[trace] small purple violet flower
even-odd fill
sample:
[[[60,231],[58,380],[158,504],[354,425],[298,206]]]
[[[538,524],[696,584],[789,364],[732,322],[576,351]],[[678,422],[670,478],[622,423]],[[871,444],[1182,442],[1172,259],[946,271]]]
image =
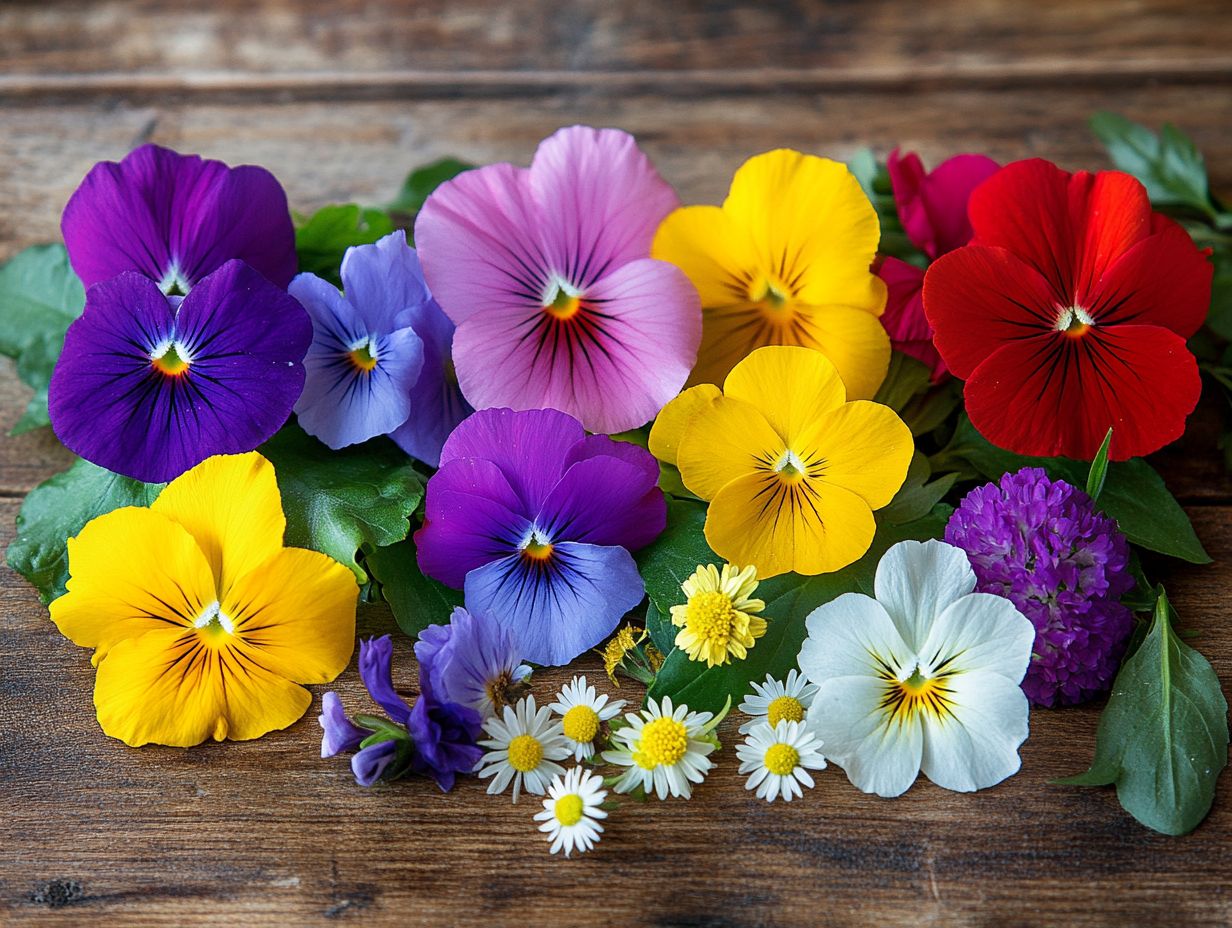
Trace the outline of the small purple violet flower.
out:
[[[440,469],[428,482],[425,523],[415,536],[419,566],[425,574],[455,588],[464,588],[468,611],[492,618],[508,629],[527,660],[548,665],[563,665],[612,634],[623,615],[641,601],[645,588],[630,552],[651,543],[665,528],[666,504],[658,485],[658,464],[645,449],[598,435],[588,437],[577,419],[556,410],[483,409],[466,419],[449,437],[442,452]]]
[[[399,745],[397,741],[391,740],[376,743],[364,748],[352,756],[351,763],[352,771],[358,784],[365,787],[370,787],[383,778],[399,758]]]
[[[411,708],[395,691],[392,681],[392,640],[388,634],[377,638],[370,638],[360,642],[359,670],[362,679],[372,699],[380,705],[394,722],[404,726],[411,713]]]
[[[317,718],[323,731],[321,757],[326,758],[342,753],[355,751],[359,749],[360,744],[371,732],[354,724],[345,714],[340,698],[336,692],[328,691],[323,694],[321,704],[322,712]]]
[[[426,694],[476,710],[483,720],[496,714],[511,700],[506,699],[510,690],[531,674],[531,667],[521,663],[520,652],[510,631],[495,620],[473,615],[463,608],[454,609],[448,624],[427,626],[420,634],[414,649],[419,664],[421,689]]]
[[[414,772],[431,776],[443,791],[452,790],[457,773],[471,773],[484,753],[476,742],[482,731],[482,720],[478,711],[452,702],[437,702],[425,691],[415,705],[407,722],[414,748],[411,768]]]
[[[1133,626],[1132,612],[1118,600],[1135,585],[1129,569],[1128,543],[1114,521],[1096,510],[1090,497],[1062,480],[1051,481],[1041,468],[1026,468],[971,491],[952,515],[945,532],[945,541],[965,549],[978,581],[977,590],[1007,597],[1034,623],[1036,634],[1032,660],[1022,686],[1033,703],[1044,706],[1078,704],[1109,689]]]
[[[165,295],[185,295],[204,278],[234,258],[243,261],[281,289],[287,287],[297,268],[293,227],[285,193],[273,175],[261,167],[245,165],[232,168],[222,163],[148,144],[135,149],[120,162],[100,162],[91,169],[65,206],[61,229],[72,266],[87,288],[132,270],[155,282]]]

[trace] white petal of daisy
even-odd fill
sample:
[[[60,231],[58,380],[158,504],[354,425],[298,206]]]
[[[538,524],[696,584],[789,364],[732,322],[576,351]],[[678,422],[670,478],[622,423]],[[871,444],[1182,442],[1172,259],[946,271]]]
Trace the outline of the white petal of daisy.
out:
[[[819,688],[808,716],[810,726],[825,743],[827,756],[845,769],[850,780],[861,789],[884,796],[897,796],[910,787],[921,770],[939,786],[966,792],[994,785],[1020,768],[1018,749],[1028,733],[1027,702],[1019,687],[1031,655],[1035,627],[1007,600],[986,594],[969,592],[947,602],[947,595],[965,587],[966,579],[956,560],[966,554],[937,540],[924,543],[904,542],[891,548],[878,569],[876,589],[890,597],[889,608],[858,594],[846,594],[816,609],[807,620],[808,636],[799,656],[800,667]],[[931,570],[946,575],[935,583],[922,580]],[[908,601],[913,584],[920,585],[920,599]]]
[[[738,772],[751,774],[746,784],[746,789],[757,789],[756,797],[772,802],[778,797],[786,801],[803,795],[801,785],[811,788],[815,785],[808,769],[825,769],[826,762],[820,751],[821,743],[804,723],[783,720],[772,728],[763,720],[737,748],[737,756],[742,762]]]
[[[549,851],[554,854],[563,849],[567,858],[575,849],[581,852],[590,851],[598,841],[603,829],[598,820],[606,818],[608,813],[601,806],[607,794],[601,776],[575,766],[562,776],[556,775],[547,789],[547,797],[543,802],[543,810],[535,815],[535,819],[542,822],[538,829],[546,834],[551,842]]]
[[[551,718],[551,710],[547,707],[537,710],[533,695],[518,701],[515,707],[504,706],[502,718],[491,718],[484,722],[484,729],[492,738],[479,741],[480,745],[490,749],[478,762],[476,769],[480,778],[494,777],[486,790],[490,794],[500,793],[512,783],[512,800],[515,804],[522,789],[537,795],[543,795],[551,778],[564,772],[564,768],[555,761],[566,759],[572,751],[559,722]]]
[[[607,694],[597,695],[594,687],[588,685],[585,675],[575,677],[560,690],[556,700],[549,708],[560,716],[564,735],[573,746],[575,761],[589,760],[595,752],[594,742],[603,723],[618,715],[625,705],[623,700],[609,701]]]
[[[743,723],[738,730],[742,734],[747,734],[763,721],[774,727],[780,720],[795,721],[804,721],[817,689],[816,685],[809,683],[796,669],[792,669],[782,683],[768,674],[764,684],[751,683],[756,695],[747,695],[738,707],[739,711],[753,717],[750,721]]]
[[[627,725],[613,732],[611,748],[603,753],[603,759],[609,763],[627,768],[614,787],[617,792],[628,793],[639,786],[663,800],[670,796],[690,798],[693,784],[702,782],[714,765],[708,756],[714,749],[714,743],[700,739],[713,714],[690,712],[684,704],[674,708],[669,697],[665,697],[660,704],[650,699],[642,712],[625,714]]]

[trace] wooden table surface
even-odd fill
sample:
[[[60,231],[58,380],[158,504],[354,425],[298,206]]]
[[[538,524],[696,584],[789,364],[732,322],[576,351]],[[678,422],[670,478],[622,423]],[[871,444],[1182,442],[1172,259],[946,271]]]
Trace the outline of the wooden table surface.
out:
[[[841,159],[866,142],[882,154],[899,143],[933,162],[958,151],[985,151],[1001,160],[1041,154],[1073,169],[1107,164],[1085,121],[1096,108],[1183,126],[1206,153],[1216,187],[1232,187],[1232,23],[1227,0],[976,0],[714,3],[697,0],[559,0],[535,3],[447,0],[410,4],[361,0],[9,1],[0,6],[0,258],[58,235],[59,210],[88,166],[148,140],[234,162],[261,162],[280,178],[300,211],[335,201],[387,202],[410,167],[449,153],[478,162],[528,159],[537,141],[562,124],[618,125],[634,133],[687,202],[716,202],[745,156],[784,144]],[[801,803],[765,805],[743,790],[731,741],[694,801],[625,805],[596,853],[572,861],[550,858],[532,823],[535,804],[488,797],[474,780],[445,796],[423,780],[363,791],[340,760],[321,762],[314,717],[254,743],[135,751],[102,736],[93,717],[89,657],[57,634],[32,590],[5,568],[0,582],[0,924],[183,925],[507,925],[801,926],[883,924],[1232,925],[1232,777],[1224,775],[1212,815],[1192,836],[1168,839],[1140,828],[1120,810],[1112,791],[1051,787],[1049,780],[1084,769],[1092,754],[1097,708],[1035,712],[1019,776],[971,797],[920,783],[898,801],[866,797],[831,768]],[[1227,589],[1232,585],[1232,487],[1215,455],[1216,414],[1208,409],[1183,443],[1156,462],[1189,510],[1215,566],[1161,570],[1183,619],[1229,689],[1232,661]],[[11,540],[21,495],[70,461],[47,431],[0,440],[0,544]],[[28,398],[9,366],[0,371],[0,427],[8,431]],[[398,643],[398,681],[411,693],[415,673],[405,638]],[[392,629],[388,614],[371,608],[360,619],[364,632]],[[361,689],[353,669],[338,682],[347,705],[359,704]],[[563,675],[543,674],[542,695]]]

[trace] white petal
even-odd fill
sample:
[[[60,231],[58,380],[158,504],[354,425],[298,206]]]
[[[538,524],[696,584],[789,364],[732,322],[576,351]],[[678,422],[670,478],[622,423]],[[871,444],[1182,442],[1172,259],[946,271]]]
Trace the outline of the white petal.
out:
[[[1000,674],[1016,684],[1021,681],[1027,670],[1035,637],[1035,627],[1008,599],[985,593],[971,593],[952,604],[939,615],[918,655],[922,663],[935,669],[943,661],[950,660],[944,669],[948,671],[986,671]]]
[[[833,680],[821,685],[810,714],[815,729],[830,748],[829,756],[845,770],[851,782],[863,791],[886,797],[898,796],[912,785],[920,771],[923,737],[919,721],[906,724],[889,723],[886,713],[877,706],[884,692],[885,682],[869,678],[847,677]]]
[[[919,650],[935,618],[950,605],[975,589],[976,579],[965,551],[937,540],[923,542],[903,541],[891,547],[882,558],[877,568],[874,585],[876,598],[890,614],[907,644],[914,650]]]
[[[875,676],[879,668],[878,659],[896,668],[910,664],[914,670],[914,654],[903,639],[888,613],[875,599],[858,593],[846,593],[819,607],[808,616],[806,623],[808,636],[803,643],[798,660],[799,665],[807,677],[815,683],[820,684],[832,678],[856,675]]]
[[[921,767],[925,775],[940,787],[956,791],[967,792],[990,787],[1017,772],[1021,764],[1018,749],[1028,735],[1028,701],[1019,686],[998,673],[977,673],[958,674],[949,681],[953,691],[954,715],[939,721],[930,717],[924,724],[924,746]]]

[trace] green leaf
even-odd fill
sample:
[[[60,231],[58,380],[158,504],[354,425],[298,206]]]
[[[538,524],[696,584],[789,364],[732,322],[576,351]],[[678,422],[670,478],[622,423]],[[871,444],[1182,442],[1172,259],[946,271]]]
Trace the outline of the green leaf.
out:
[[[441,184],[466,171],[472,169],[474,165],[452,157],[446,157],[413,170],[406,179],[398,195],[387,207],[389,211],[411,214],[417,213],[422,207],[429,195]]]
[[[1211,330],[1226,340],[1232,340],[1232,249],[1216,249],[1213,254],[1214,272],[1212,282],[1211,302],[1206,321]]]
[[[885,405],[900,413],[912,398],[927,391],[929,387],[931,373],[928,367],[919,361],[895,350],[892,354],[886,377],[875,396],[874,401]]]
[[[423,487],[408,456],[387,438],[379,438],[334,452],[292,423],[287,425],[260,449],[274,466],[287,520],[286,544],[320,551],[352,569],[361,584],[368,579],[356,556],[361,546],[379,548],[404,540],[410,530],[409,518],[423,497]]]
[[[15,360],[19,378],[36,392],[13,431],[17,434],[49,424],[47,409],[47,388],[69,324],[81,314],[85,300],[84,289],[69,264],[66,251],[61,244],[32,246],[19,253],[0,268],[0,318],[5,319],[0,331],[0,353]]]
[[[1130,541],[1144,548],[1197,564],[1205,564],[1211,561],[1197,537],[1187,516],[1155,470],[1141,458],[1109,463],[1106,485],[1097,504],[1109,516],[1116,519],[1122,531]],[[957,457],[967,462],[988,479],[997,480],[1002,474],[1030,466],[1041,467],[1054,479],[1061,479],[1077,487],[1085,486],[1089,467],[1083,462],[1062,458],[1040,458],[1018,455],[993,446],[976,431],[964,414],[960,419],[953,441],[941,457]]]
[[[300,272],[310,272],[341,287],[340,266],[347,247],[373,243],[393,231],[395,227],[387,212],[374,208],[364,208],[354,204],[325,206],[306,219],[301,218],[296,229],[296,246]]]
[[[859,590],[871,594],[875,568],[885,550],[900,540],[940,537],[949,513],[942,509],[907,525],[880,525],[870,550],[859,561],[837,572],[811,577],[788,574],[761,582],[755,595],[766,602],[767,631],[743,660],[708,669],[704,662],[690,661],[684,651],[671,650],[647,695],[656,698],[667,695],[698,710],[719,711],[729,697],[736,703],[750,690],[750,681],[761,681],[768,673],[780,678],[795,665],[805,634],[805,619],[813,609],[843,593]],[[702,563],[722,563],[707,547],[702,532],[706,513],[702,506],[676,501],[669,511],[669,529],[649,548],[640,553],[639,560],[651,605],[646,624],[657,647],[667,652],[675,633],[667,618],[671,606],[685,602],[679,584]]]
[[[930,480],[931,470],[927,456],[917,450],[914,454],[903,485],[890,503],[878,513],[878,520],[896,525],[906,524],[925,517],[938,505],[954,484],[958,475],[953,473],[947,474],[936,480]]]
[[[124,506],[148,506],[162,489],[163,484],[146,484],[117,475],[79,458],[69,469],[52,477],[31,491],[24,500],[16,524],[17,534],[7,551],[7,564],[35,586],[45,604],[63,594],[68,577],[67,540],[77,534],[93,518]]]
[[[1116,167],[1136,177],[1144,184],[1153,203],[1160,205],[1182,206],[1194,209],[1213,218],[1218,211],[1211,200],[1204,158],[1188,137],[1173,126],[1165,124],[1160,135],[1117,114],[1101,111],[1091,118],[1091,127],[1106,147]]]
[[[1162,589],[1157,600],[1153,624],[1138,649],[1123,663],[1098,726],[1095,758],[1088,772],[1057,781],[1063,785],[1096,786],[1115,784],[1119,803],[1140,823],[1163,834],[1182,835],[1194,829],[1206,816],[1214,800],[1217,778],[1227,762],[1228,740],[1227,703],[1214,670],[1204,657],[1184,643],[1172,629],[1174,614]]]
[[[454,607],[463,605],[463,594],[425,576],[418,567],[414,542],[409,538],[404,541],[376,549],[366,555],[365,564],[382,586],[382,595],[390,607],[401,630],[409,636],[416,637],[428,625],[446,623]]]
[[[1108,465],[1108,454],[1113,433],[1113,429],[1110,427],[1090,466],[1085,487],[1088,495],[1093,501],[1098,500],[1105,483]]]

